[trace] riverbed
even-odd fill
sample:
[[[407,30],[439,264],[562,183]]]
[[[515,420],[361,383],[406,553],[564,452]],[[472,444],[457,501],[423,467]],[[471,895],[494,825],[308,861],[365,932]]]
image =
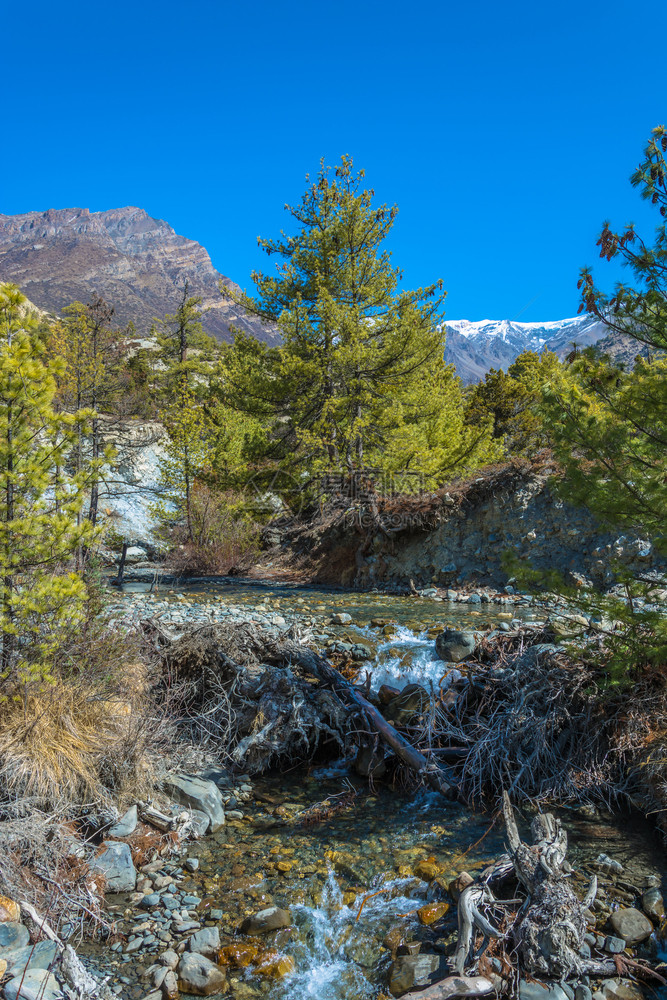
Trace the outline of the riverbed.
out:
[[[243,918],[271,904],[290,910],[292,929],[275,932],[266,943],[281,962],[255,960],[246,967],[228,966],[228,996],[241,1000],[268,997],[277,1000],[371,1000],[386,993],[392,942],[429,940],[429,948],[442,955],[449,954],[456,935],[456,910],[446,891],[449,882],[464,870],[473,874],[504,850],[503,828],[491,814],[477,814],[430,791],[413,794],[354,776],[349,761],[341,760],[318,767],[265,776],[252,782],[252,791],[238,818],[229,820],[220,832],[188,847],[187,856],[198,864],[195,872],[184,870],[180,861],[166,862],[165,872],[174,873],[179,889],[197,899],[198,920],[219,927],[224,943],[234,941]],[[370,671],[373,686],[416,682],[435,687],[442,681],[443,665],[434,655],[433,630],[448,625],[484,633],[520,622],[544,620],[545,612],[517,594],[473,603],[308,588],[207,583],[149,593],[146,585],[129,584],[124,594],[115,596],[109,613],[116,621],[155,616],[176,632],[194,623],[247,620],[280,633],[296,626],[330,649],[339,644],[367,651],[358,656],[360,669]],[[571,841],[570,861],[587,874],[602,852],[623,864],[625,882],[641,888],[652,875],[662,880],[667,870],[667,859],[652,825],[638,816],[610,816],[585,805],[558,809]],[[119,997],[138,1000],[150,990],[144,977],[151,957],[93,949],[89,959],[111,977]],[[418,912],[429,904],[449,901],[449,909],[442,910],[436,939]],[[664,946],[655,939],[647,946],[654,953]]]

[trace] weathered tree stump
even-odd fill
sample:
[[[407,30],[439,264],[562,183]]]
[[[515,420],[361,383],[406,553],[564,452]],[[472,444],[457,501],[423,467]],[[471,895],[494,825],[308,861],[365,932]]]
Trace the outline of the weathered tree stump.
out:
[[[615,975],[615,963],[584,958],[582,954],[587,925],[586,911],[594,902],[598,884],[594,877],[583,901],[579,900],[567,880],[571,870],[566,860],[567,836],[559,821],[550,814],[537,814],[531,825],[532,845],[521,842],[508,794],[503,793],[503,809],[509,852],[488,868],[462,893],[458,903],[459,939],[453,963],[455,973],[477,974],[480,960],[491,938],[507,939],[517,960],[519,973],[556,980],[588,974]],[[522,903],[507,932],[500,931],[482,911]],[[525,899],[498,900],[493,890],[510,877],[514,877],[526,895]],[[484,942],[476,954],[472,954],[476,931],[484,935]]]

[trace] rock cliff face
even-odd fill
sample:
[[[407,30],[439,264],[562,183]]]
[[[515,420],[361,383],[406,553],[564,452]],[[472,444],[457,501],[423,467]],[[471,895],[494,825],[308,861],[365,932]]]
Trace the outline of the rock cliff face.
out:
[[[138,334],[146,334],[154,318],[175,311],[186,279],[192,294],[203,298],[204,328],[219,340],[231,341],[230,326],[234,326],[270,343],[279,342],[276,328],[261,323],[221,294],[220,287],[239,291],[232,281],[215,270],[206,249],[194,241],[178,235],[166,222],[151,217],[141,208],[127,207],[96,213],[78,208],[28,213],[14,216],[0,215],[0,281],[13,281],[41,309],[55,313],[74,300],[87,301],[95,291],[115,307],[118,325],[134,321]]]
[[[292,545],[295,552],[307,550],[308,569],[316,581],[368,589],[378,587],[404,591],[412,580],[418,588],[481,585],[499,587],[507,583],[507,572],[503,566],[504,552],[511,551],[530,560],[537,569],[559,571],[570,584],[608,588],[615,583],[611,562],[618,562],[659,580],[667,576],[667,567],[646,539],[604,529],[587,510],[568,506],[550,488],[550,474],[531,471],[515,474],[500,475],[487,489],[472,490],[468,498],[459,503],[445,492],[432,510],[433,518],[426,524],[413,512],[419,508],[406,503],[403,512],[394,505],[388,531],[369,534],[341,517],[320,531],[312,527],[307,539],[296,536]]]

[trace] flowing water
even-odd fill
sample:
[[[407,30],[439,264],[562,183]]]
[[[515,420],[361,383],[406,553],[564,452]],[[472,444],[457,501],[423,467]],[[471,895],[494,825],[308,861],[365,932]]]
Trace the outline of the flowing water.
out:
[[[181,884],[202,898],[202,919],[212,909],[227,942],[245,916],[274,903],[291,910],[293,928],[269,935],[272,954],[286,961],[272,964],[228,969],[230,996],[242,1000],[266,997],[284,1000],[371,1000],[385,991],[392,941],[430,939],[428,950],[449,954],[456,936],[455,906],[443,913],[436,936],[420,921],[417,911],[431,901],[445,901],[447,883],[464,869],[473,874],[504,850],[501,824],[425,790],[414,796],[379,784],[375,789],[352,775],[346,760],[322,767],[267,776],[253,783],[253,800],[245,805],[243,818],[229,822],[219,833],[198,843],[188,853],[200,859],[200,867]],[[349,594],[305,588],[203,585],[160,594],[149,600],[173,602],[183,617],[220,605],[259,614],[296,613],[325,635],[365,644],[372,649],[372,686],[387,683],[400,687],[413,681],[436,686],[442,681],[443,663],[435,659],[431,628],[445,624],[476,629],[493,628],[511,615],[538,618],[531,608],[457,605],[376,594]],[[650,874],[663,878],[667,865],[660,843],[650,824],[638,818],[602,816],[591,809],[559,809],[570,836],[570,862],[585,872],[601,851],[623,863],[625,882],[642,887]],[[344,611],[354,622],[331,630],[330,615]],[[142,591],[132,586],[135,601]],[[319,804],[318,822],[311,822]]]

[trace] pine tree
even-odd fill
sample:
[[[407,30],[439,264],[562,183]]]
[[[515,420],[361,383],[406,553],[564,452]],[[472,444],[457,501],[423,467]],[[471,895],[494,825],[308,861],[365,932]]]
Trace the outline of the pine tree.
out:
[[[247,337],[238,336],[230,359],[226,401],[272,423],[270,435],[272,453],[291,469],[321,470],[408,469],[433,471],[448,466],[448,459],[436,454],[449,446],[450,458],[458,448],[456,424],[441,429],[436,441],[426,428],[433,391],[438,399],[456,398],[452,373],[444,366],[443,283],[412,291],[399,290],[401,276],[384,245],[395,220],[396,207],[374,206],[374,191],[363,187],[363,171],[355,174],[351,158],[344,157],[333,172],[322,164],[316,180],[308,186],[298,206],[286,206],[296,226],[296,234],[258,242],[269,256],[280,259],[276,275],[254,273],[258,295],[244,304],[257,314],[280,324],[284,344],[269,349]]]
[[[77,471],[81,471],[88,458],[92,458],[92,464],[88,465],[91,475],[88,509],[86,515],[93,525],[97,524],[100,484],[99,469],[113,457],[102,446],[100,412],[110,414],[124,383],[122,367],[125,355],[122,337],[111,325],[114,311],[101,297],[94,295],[89,303],[74,302],[63,310],[63,318],[54,324],[49,339],[50,352],[61,362],[56,378],[59,406],[68,413],[75,413],[84,408],[92,410],[89,432],[85,438],[80,424],[75,454]]]
[[[596,289],[590,268],[581,274],[582,308],[594,313],[610,329],[658,352],[649,360],[638,358],[631,370],[625,370],[588,350],[573,359],[570,377],[558,386],[551,384],[545,394],[545,414],[554,449],[566,474],[560,490],[570,502],[588,507],[604,525],[634,532],[663,556],[667,556],[667,360],[662,352],[667,346],[667,243],[664,220],[657,228],[653,245],[646,244],[630,225],[619,235],[606,222],[598,241],[601,258],[621,260],[634,272],[635,288],[620,283],[611,297]],[[615,566],[616,579],[625,585],[625,599],[590,599],[589,606],[608,619],[624,623],[624,630],[606,630],[605,643],[613,655],[609,661],[611,673],[626,679],[633,668],[649,663],[663,665],[667,656],[667,624],[663,613],[651,608],[655,583],[621,566]],[[631,181],[659,211],[663,220],[667,215],[667,130],[663,126],[654,129],[642,162]]]
[[[169,435],[164,454],[159,460],[159,484],[162,495],[160,500],[153,505],[153,514],[164,524],[184,523],[188,542],[194,542],[192,500],[197,479],[205,477],[210,471],[211,454],[210,433],[202,405],[187,382],[183,380],[176,385],[170,405],[164,408],[161,415]]]
[[[0,290],[0,594],[1,678],[11,683],[49,677],[50,659],[61,628],[81,615],[87,593],[80,577],[65,568],[75,552],[95,537],[91,522],[76,523],[82,507],[89,471],[84,468],[72,477],[64,473],[69,453],[76,447],[79,427],[93,416],[89,410],[67,415],[55,412],[56,377],[62,370],[57,364],[45,361],[43,347],[34,330],[35,325],[23,295],[15,285],[1,285]]]

